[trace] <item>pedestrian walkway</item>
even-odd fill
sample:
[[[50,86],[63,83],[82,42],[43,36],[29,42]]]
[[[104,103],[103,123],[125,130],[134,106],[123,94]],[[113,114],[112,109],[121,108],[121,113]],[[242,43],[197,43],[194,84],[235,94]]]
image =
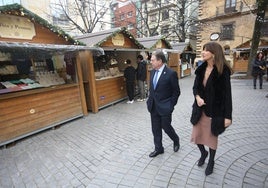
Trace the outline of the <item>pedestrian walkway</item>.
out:
[[[147,111],[145,102],[136,102],[127,105],[125,101],[103,109],[96,114],[91,113],[86,117],[77,119],[58,128],[45,131],[19,141],[13,146],[0,148],[0,187],[7,188],[13,187],[18,188],[78,187],[99,188],[158,188],[203,187],[220,188],[224,187],[231,188],[243,187],[248,188],[268,188],[268,98],[264,97],[268,94],[268,82],[264,81],[264,89],[253,89],[252,80],[240,79],[232,79],[233,107],[233,123],[219,139],[219,144],[215,159],[214,173],[206,177],[204,173],[207,163],[202,167],[196,166],[200,155],[196,146],[190,142],[191,130],[192,126],[189,121],[193,101],[192,88],[194,76],[190,76],[179,80],[182,92],[173,115],[173,125],[180,137],[181,147],[178,152],[173,153],[173,144],[167,136],[163,133],[163,142],[165,149],[165,153],[154,158],[148,158],[149,153],[154,150],[149,113]]]

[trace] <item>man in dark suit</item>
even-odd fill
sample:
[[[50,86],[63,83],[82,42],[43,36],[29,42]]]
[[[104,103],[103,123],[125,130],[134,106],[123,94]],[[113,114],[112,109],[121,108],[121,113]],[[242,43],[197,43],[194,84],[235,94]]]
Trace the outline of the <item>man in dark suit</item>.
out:
[[[162,128],[173,142],[173,148],[174,152],[178,152],[180,145],[179,138],[171,124],[172,117],[172,113],[174,109],[174,107],[177,103],[178,98],[180,94],[180,89],[178,80],[178,76],[176,72],[166,66],[166,58],[164,53],[161,50],[153,52],[151,59],[151,62],[153,70],[151,71],[150,80],[149,96],[147,102],[147,108],[151,115],[152,133],[153,133],[155,149],[152,153],[150,153],[149,157],[155,157],[160,154],[164,153],[164,149],[162,143]]]

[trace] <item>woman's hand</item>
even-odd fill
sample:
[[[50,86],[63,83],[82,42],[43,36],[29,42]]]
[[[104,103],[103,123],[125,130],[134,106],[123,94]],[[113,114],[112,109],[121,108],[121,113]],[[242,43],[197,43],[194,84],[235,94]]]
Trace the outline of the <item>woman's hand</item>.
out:
[[[198,105],[200,107],[204,105],[206,105],[206,104],[202,98],[198,95],[196,95],[197,106]]]
[[[264,70],[266,68],[263,66],[259,66],[260,69]]]
[[[224,119],[225,128],[229,127],[232,123],[233,122],[229,119],[224,118],[226,119]]]

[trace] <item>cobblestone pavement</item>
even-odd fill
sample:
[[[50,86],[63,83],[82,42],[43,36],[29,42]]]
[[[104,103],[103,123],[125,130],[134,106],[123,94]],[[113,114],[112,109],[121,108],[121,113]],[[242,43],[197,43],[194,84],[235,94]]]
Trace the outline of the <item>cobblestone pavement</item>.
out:
[[[41,188],[54,187],[125,188],[130,187],[151,188],[168,187],[173,188],[188,187],[208,187],[215,188],[219,187],[268,188],[268,98],[264,97],[268,94],[268,82],[264,82],[264,89],[253,90],[252,80],[240,79],[232,79],[233,103],[233,124],[219,138],[219,144],[215,159],[214,173],[206,177],[204,173],[207,163],[202,167],[197,167],[197,161],[200,156],[198,149],[194,144],[190,143],[191,125],[189,120],[193,98],[192,91],[193,75],[179,80],[182,92],[173,115],[173,125],[181,139],[181,148],[177,153],[173,153],[173,142],[163,133],[163,141],[165,149],[165,153],[154,158],[149,158],[148,154],[154,149],[149,114],[146,109],[145,102],[136,102],[132,104],[126,104],[125,101],[103,109],[97,114],[90,113],[87,117],[77,119],[56,129],[51,129],[19,141],[13,146],[0,149],[0,187],[7,188],[11,187],[22,188],[27,187],[32,188],[36,187]]]

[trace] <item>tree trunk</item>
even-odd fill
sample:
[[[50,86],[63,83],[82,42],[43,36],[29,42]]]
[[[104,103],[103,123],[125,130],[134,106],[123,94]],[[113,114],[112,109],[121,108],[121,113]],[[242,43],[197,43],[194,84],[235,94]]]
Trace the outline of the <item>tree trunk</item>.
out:
[[[260,40],[261,33],[261,29],[264,21],[265,12],[267,4],[267,0],[257,0],[257,6],[258,6],[257,10],[257,14],[255,22],[253,34],[252,38],[252,42],[250,52],[250,56],[248,62],[248,66],[247,77],[249,77],[251,76],[252,68],[252,61],[255,59],[257,52]]]

